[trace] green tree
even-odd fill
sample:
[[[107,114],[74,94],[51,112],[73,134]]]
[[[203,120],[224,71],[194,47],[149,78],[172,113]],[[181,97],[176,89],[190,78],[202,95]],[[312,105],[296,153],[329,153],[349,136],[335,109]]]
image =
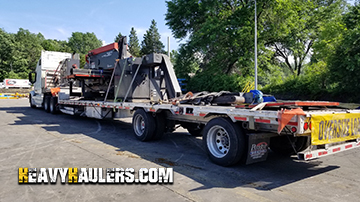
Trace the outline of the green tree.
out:
[[[68,41],[68,45],[71,49],[73,51],[77,53],[80,53],[85,54],[89,51],[100,47],[102,46],[102,44],[101,40],[98,39],[94,33],[90,33],[88,32],[84,33],[78,32],[73,32],[71,37],[70,37]]]
[[[13,57],[11,62],[12,68],[15,73],[22,72],[26,72],[30,70],[34,70],[39,57],[40,57],[41,51],[43,48],[41,45],[42,41],[45,40],[44,36],[40,33],[36,34],[32,33],[28,30],[27,30],[20,28],[18,32],[14,35],[15,39],[15,45],[16,47],[13,53]]]
[[[139,51],[141,51],[138,38],[136,32],[136,31],[133,26],[130,31],[129,40],[129,50],[130,54],[136,57],[140,57],[141,56],[141,52]]]
[[[16,78],[26,78],[29,71],[35,69],[36,63],[40,55],[42,48],[41,43],[44,39],[43,35],[39,33],[35,34],[31,33],[27,30],[20,28],[18,32],[15,34],[5,32],[3,29],[0,29],[0,79],[4,79],[5,77]]]
[[[15,48],[15,42],[14,35],[8,33],[4,30],[0,28],[0,73],[0,79],[1,81],[5,78],[7,73],[11,71],[11,66],[10,68],[12,55]]]
[[[42,41],[41,46],[42,46],[44,50],[50,51],[67,52],[71,52],[70,46],[69,48],[66,41],[47,39]]]
[[[317,0],[313,1],[297,0],[277,0],[275,4],[264,12],[264,17],[262,21],[262,28],[267,31],[261,36],[267,46],[275,50],[275,57],[281,61],[281,65],[285,68],[288,68],[292,74],[299,76],[303,71],[304,66],[312,56],[311,50],[313,49],[314,44],[318,43],[318,39],[321,32],[322,27],[334,22],[334,18],[339,17],[344,10],[346,1],[340,0]]]
[[[94,33],[88,33],[90,32],[85,33],[77,32],[73,32],[71,37],[69,38],[68,45],[72,51],[80,54],[80,65],[81,67],[85,65],[85,54],[94,49],[98,48],[102,46],[102,42],[98,39]]]
[[[254,17],[254,8],[253,1],[217,0],[200,1],[192,0],[174,0],[166,2],[168,9],[165,18],[175,37],[179,39],[184,39],[188,38],[180,53],[183,59],[187,58],[191,59],[200,57],[200,68],[206,71],[213,71],[211,69],[228,74],[232,74],[234,70],[238,71],[241,75],[246,75],[251,73],[250,67],[253,66],[253,62],[254,32],[253,25]],[[268,7],[268,1],[259,1],[259,8]],[[185,62],[182,68],[187,68]]]
[[[356,4],[355,6],[350,7],[350,11],[344,15],[343,22],[345,27],[345,31],[339,43],[336,45],[334,53],[329,59],[329,71],[331,75],[332,80],[337,90],[338,91],[357,98],[357,100],[352,100],[358,102],[360,97],[357,92],[360,90],[360,24],[360,4]]]
[[[181,58],[189,61],[195,58],[199,61],[200,74],[208,74],[205,72],[212,72],[216,74],[236,75],[244,80],[254,75],[254,6],[254,1],[224,0],[209,0],[205,1],[189,0],[172,0],[167,2],[167,12],[165,16],[168,25],[176,38],[182,40],[186,39],[186,43],[181,47],[179,54]],[[340,0],[317,0],[313,1],[301,0],[278,0],[274,1],[264,0],[258,0],[256,17],[258,22],[258,58],[259,84],[265,85],[275,80],[267,78],[275,73],[277,80],[281,80],[285,75],[299,75],[310,57],[312,48],[317,41],[320,27],[331,21],[333,15],[340,15],[344,1]],[[192,71],[189,67],[190,62],[178,63],[183,71]]]
[[[120,31],[119,34],[115,37],[114,42],[118,42],[119,40],[123,35],[122,35]]]
[[[142,42],[141,49],[141,54],[143,55],[155,52],[156,53],[164,53],[164,46],[162,42],[160,40],[161,37],[158,31],[155,20],[152,20],[151,23],[149,30],[148,29],[144,35],[144,38]]]

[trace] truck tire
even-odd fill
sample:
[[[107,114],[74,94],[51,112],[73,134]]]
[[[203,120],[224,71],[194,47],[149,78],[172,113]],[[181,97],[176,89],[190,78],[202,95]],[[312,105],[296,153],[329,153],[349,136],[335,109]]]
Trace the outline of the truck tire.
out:
[[[55,114],[58,112],[57,105],[57,101],[58,101],[57,97],[52,97],[50,98],[49,109],[50,113]]]
[[[298,137],[283,135],[285,136],[280,136],[272,137],[270,140],[270,149],[274,152],[281,155],[288,156],[295,154],[307,148],[308,144],[308,137],[302,136],[304,137]],[[291,144],[291,141],[294,145],[294,149],[293,147]]]
[[[209,121],[206,125],[203,132],[203,142],[205,146],[207,152],[211,160],[215,163],[222,166],[230,166],[238,163],[243,155],[245,147],[245,140],[244,133],[240,127],[227,118],[219,117],[220,118],[215,118]]]
[[[30,107],[32,108],[36,108],[36,106],[37,105],[33,104],[31,93],[29,97]]]
[[[44,101],[44,109],[48,114],[50,111],[50,96],[45,96]]]
[[[141,141],[148,141],[152,139],[155,131],[156,125],[155,119],[150,113],[146,113],[143,109],[137,109],[135,113],[134,114],[132,121],[133,129],[135,137]]]

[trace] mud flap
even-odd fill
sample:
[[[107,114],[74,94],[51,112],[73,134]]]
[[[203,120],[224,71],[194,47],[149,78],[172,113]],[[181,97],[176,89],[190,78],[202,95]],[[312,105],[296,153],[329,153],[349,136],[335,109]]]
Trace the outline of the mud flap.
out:
[[[264,161],[266,160],[268,155],[269,149],[270,138],[277,135],[273,133],[249,133],[247,134],[248,138],[248,150],[246,160],[246,164],[250,164],[258,162]]]

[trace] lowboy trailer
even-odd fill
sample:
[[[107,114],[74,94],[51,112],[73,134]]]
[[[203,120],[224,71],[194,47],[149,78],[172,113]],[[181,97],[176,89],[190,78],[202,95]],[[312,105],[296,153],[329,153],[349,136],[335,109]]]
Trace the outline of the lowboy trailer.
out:
[[[165,132],[173,132],[178,124],[187,129],[191,135],[202,136],[204,146],[210,158],[214,163],[224,166],[231,166],[241,161],[249,164],[266,160],[269,149],[275,152],[285,154],[297,154],[299,159],[308,160],[360,147],[360,110],[342,109],[337,102],[313,101],[292,101],[262,102],[254,98],[253,94],[224,92],[208,94],[191,94],[181,95],[181,91],[169,59],[165,54],[152,54],[137,58],[129,57],[126,48],[126,38],[121,38],[118,43],[90,51],[87,57],[87,67],[83,69],[78,69],[79,64],[74,55],[54,52],[43,52],[47,57],[41,57],[43,63],[51,54],[61,59],[58,64],[47,67],[38,65],[35,75],[35,79],[31,79],[36,89],[30,93],[29,99],[31,107],[43,107],[47,112],[56,113],[60,111],[67,114],[102,119],[108,119],[132,117],[132,125],[135,137],[141,141],[159,140]],[[46,72],[51,72],[50,77]]]

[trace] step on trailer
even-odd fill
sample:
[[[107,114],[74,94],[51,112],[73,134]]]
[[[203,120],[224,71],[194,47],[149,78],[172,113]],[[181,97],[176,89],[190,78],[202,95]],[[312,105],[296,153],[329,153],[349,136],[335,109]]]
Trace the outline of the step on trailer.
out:
[[[204,146],[210,158],[214,163],[224,166],[231,166],[241,161],[249,164],[266,160],[269,148],[274,152],[288,155],[297,153],[298,159],[309,160],[359,147],[360,143],[360,110],[353,110],[341,108],[337,102],[302,101],[262,102],[251,93],[237,93],[223,92],[206,94],[202,93],[181,95],[181,91],[171,63],[168,57],[162,54],[150,54],[137,59],[128,55],[126,48],[126,38],[121,38],[118,42],[89,52],[85,69],[79,69],[78,58],[70,54],[60,55],[66,58],[57,57],[58,63],[47,68],[51,71],[50,79],[45,66],[41,68],[37,67],[37,71],[29,75],[31,81],[35,83],[35,89],[30,94],[29,98],[31,107],[38,107],[43,106],[46,112],[56,113],[60,111],[67,114],[85,116],[99,119],[132,117],[132,126],[135,137],[141,141],[159,140],[165,132],[174,132],[176,125],[180,125],[188,130],[192,136],[202,136]],[[51,82],[46,83],[48,77]]]

